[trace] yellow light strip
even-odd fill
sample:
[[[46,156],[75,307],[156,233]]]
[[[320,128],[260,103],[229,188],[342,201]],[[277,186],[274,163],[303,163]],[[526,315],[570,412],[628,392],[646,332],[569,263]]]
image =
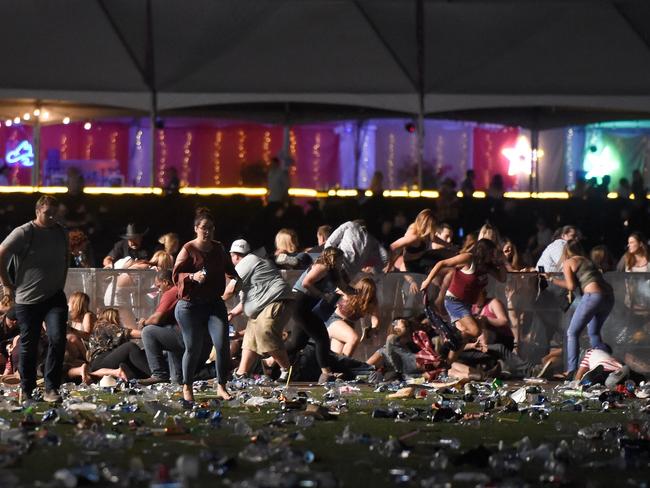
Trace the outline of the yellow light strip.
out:
[[[384,190],[383,194],[385,198],[386,197],[394,197],[405,198],[409,196],[409,192],[406,190]]]
[[[332,189],[327,192],[328,196],[347,197],[354,197],[358,196],[358,191],[355,189]]]
[[[232,195],[263,196],[267,195],[267,189],[259,187],[186,187],[179,190],[181,194],[196,195],[219,195],[228,196]],[[163,189],[156,187],[85,187],[83,193],[92,195],[101,194],[124,195],[163,195]],[[326,192],[307,188],[290,188],[289,195],[294,197],[317,198],[325,198],[329,196],[346,197],[359,197],[359,191],[355,189],[332,189]],[[0,186],[0,193],[51,193],[68,193],[67,187],[61,186]],[[511,199],[568,199],[570,196],[568,192],[505,192],[503,197]],[[439,198],[439,192],[434,190],[384,190],[383,196],[394,198]],[[479,199],[486,198],[486,193],[482,191],[475,191],[471,197]],[[610,199],[620,198],[616,192],[611,192],[606,196]],[[373,195],[371,190],[366,190],[362,193],[368,197]],[[463,193],[459,191],[456,196],[463,197]],[[634,195],[630,195],[629,199],[634,199]],[[650,193],[645,196],[650,200]]]
[[[68,188],[64,186],[42,186],[38,187],[35,187],[35,191],[40,193],[55,194],[61,194],[66,193],[68,192]]]
[[[318,197],[318,191],[313,189],[301,188],[290,188],[288,191],[289,195],[295,197]]]
[[[531,197],[531,196],[530,192],[525,192],[521,191],[523,192],[505,192],[504,195],[505,198],[522,199],[527,199]]]
[[[531,194],[532,198],[545,199],[568,199],[570,195],[569,194],[568,192],[541,192],[539,193],[535,193]]]
[[[180,194],[203,195],[220,195],[227,196],[234,195],[257,196],[264,196],[267,192],[267,188],[245,187],[208,187],[204,188],[194,187],[186,187],[179,190]]]
[[[53,194],[68,193],[68,187],[58,186],[39,186],[35,187],[31,186],[0,186],[0,193],[40,193]]]
[[[1,187],[0,188],[0,193],[32,193],[34,192],[34,188],[30,186],[3,186]]]
[[[100,194],[123,195],[127,194],[132,195],[162,195],[162,189],[155,187],[85,187],[83,191],[86,194],[94,194],[92,195]]]

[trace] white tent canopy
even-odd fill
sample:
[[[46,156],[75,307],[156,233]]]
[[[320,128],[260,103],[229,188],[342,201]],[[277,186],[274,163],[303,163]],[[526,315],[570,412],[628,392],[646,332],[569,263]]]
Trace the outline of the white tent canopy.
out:
[[[650,2],[639,0],[355,0],[109,0],[23,1],[0,0],[0,28],[6,43],[7,62],[0,72],[0,98],[56,100],[150,111],[154,105],[159,112],[226,105],[242,107],[264,104],[284,104],[350,106],[412,114],[420,112],[420,95],[425,115],[479,110],[486,111],[532,107],[563,107],[615,118],[632,111],[635,116],[650,111]]]

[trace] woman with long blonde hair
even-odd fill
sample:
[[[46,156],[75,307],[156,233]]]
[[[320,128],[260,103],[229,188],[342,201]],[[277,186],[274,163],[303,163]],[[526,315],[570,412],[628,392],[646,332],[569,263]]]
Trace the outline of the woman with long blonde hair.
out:
[[[611,348],[602,340],[600,332],[615,303],[613,289],[605,280],[600,270],[586,257],[583,249],[578,240],[572,239],[566,243],[562,256],[562,263],[563,279],[547,276],[548,281],[570,291],[581,289],[582,296],[572,317],[566,333],[565,347],[567,360],[567,366],[565,372],[558,376],[558,379],[567,379],[572,380],[578,368],[580,347],[579,338],[583,329],[587,327],[590,343],[592,349],[598,349],[611,353]]]
[[[370,278],[365,277],[353,286],[357,290],[357,295],[345,295],[339,300],[335,311],[326,323],[328,334],[331,340],[330,348],[333,352],[351,357],[360,341],[360,337],[354,327],[355,323],[365,317],[370,316],[372,330],[379,326],[377,291],[376,283]]]
[[[92,332],[96,319],[96,315],[89,310],[90,302],[90,297],[85,293],[78,291],[71,294],[68,299],[69,324],[73,332],[83,339],[87,340]]]
[[[431,209],[424,209],[417,216],[413,223],[409,225],[405,234],[390,245],[390,250],[391,256],[386,271],[388,272],[393,270],[396,261],[401,254],[406,272],[423,273],[427,273],[437,260],[433,254],[432,244],[435,238],[435,233],[437,229],[437,224],[436,219]]]
[[[306,269],[312,262],[311,258],[305,253],[300,251],[298,236],[295,230],[288,228],[283,228],[278,231],[275,237],[275,262],[278,267],[282,269]]]

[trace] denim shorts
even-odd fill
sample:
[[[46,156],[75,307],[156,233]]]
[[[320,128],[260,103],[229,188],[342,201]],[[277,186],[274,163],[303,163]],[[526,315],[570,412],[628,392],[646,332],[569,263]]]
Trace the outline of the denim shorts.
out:
[[[447,311],[450,317],[450,321],[453,323],[467,316],[471,316],[471,305],[468,304],[454,297],[447,295],[445,297],[444,304]]]
[[[342,321],[346,323],[348,325],[354,328],[354,322],[345,319],[341,317],[335,312],[334,312],[325,323],[326,327],[329,328],[334,322],[338,321]]]

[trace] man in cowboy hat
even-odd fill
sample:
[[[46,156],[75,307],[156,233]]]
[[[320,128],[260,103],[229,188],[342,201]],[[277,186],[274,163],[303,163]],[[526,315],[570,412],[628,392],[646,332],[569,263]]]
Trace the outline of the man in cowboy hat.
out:
[[[121,236],[122,240],[116,242],[109,254],[103,260],[103,266],[106,268],[112,268],[115,261],[126,257],[130,257],[135,260],[147,260],[149,253],[142,246],[143,238],[149,229],[143,229],[134,223],[128,223],[125,234]]]

